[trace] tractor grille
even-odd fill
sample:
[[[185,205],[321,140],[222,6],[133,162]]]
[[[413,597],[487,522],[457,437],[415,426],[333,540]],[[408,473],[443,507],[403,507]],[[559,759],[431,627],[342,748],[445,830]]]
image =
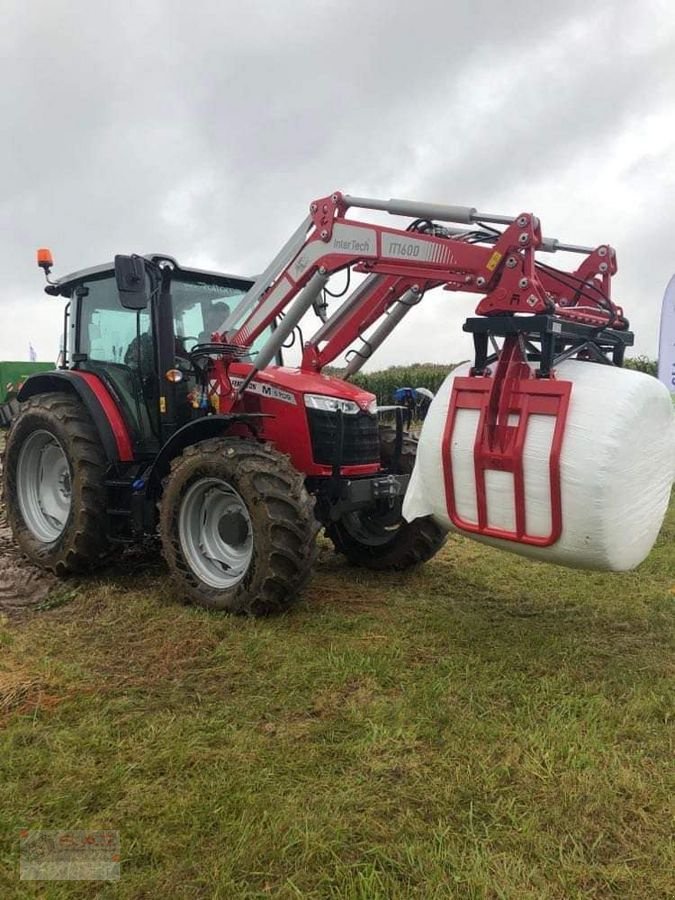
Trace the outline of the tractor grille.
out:
[[[363,412],[356,414],[343,414],[343,448],[341,465],[360,465],[380,461],[379,433],[377,419],[374,415]],[[318,464],[333,465],[336,461],[338,437],[338,413],[321,410],[307,409],[314,461]]]

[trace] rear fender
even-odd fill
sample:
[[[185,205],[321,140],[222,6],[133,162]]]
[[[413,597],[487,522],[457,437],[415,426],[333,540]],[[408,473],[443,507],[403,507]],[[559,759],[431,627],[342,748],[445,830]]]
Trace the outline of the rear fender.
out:
[[[38,394],[59,392],[72,393],[80,399],[90,415],[99,434],[104,451],[110,463],[134,461],[133,447],[129,431],[116,402],[102,380],[92,373],[72,370],[55,370],[28,376],[17,395],[17,399],[21,402]]]

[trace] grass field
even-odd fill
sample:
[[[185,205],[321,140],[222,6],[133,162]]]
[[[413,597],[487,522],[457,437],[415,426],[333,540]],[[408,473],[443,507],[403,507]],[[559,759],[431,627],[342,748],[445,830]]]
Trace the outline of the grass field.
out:
[[[230,618],[177,604],[160,563],[128,562],[97,579],[58,587],[39,613],[0,625],[0,787],[3,831],[0,897],[203,898],[578,898],[666,898],[675,891],[671,817],[675,570],[675,502],[656,548],[637,572],[619,575],[582,573],[524,561],[455,536],[427,567],[402,577],[375,575],[348,567],[326,547],[305,598],[292,614],[262,622]],[[22,828],[117,828],[122,841],[122,879],[116,884],[18,882],[18,830]]]

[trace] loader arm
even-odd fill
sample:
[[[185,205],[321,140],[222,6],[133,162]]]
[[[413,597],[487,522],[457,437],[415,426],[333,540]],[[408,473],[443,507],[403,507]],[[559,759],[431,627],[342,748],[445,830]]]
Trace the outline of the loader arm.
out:
[[[340,305],[303,348],[302,369],[319,372],[359,338],[364,339],[364,349],[354,352],[345,374],[355,372],[427,290],[437,287],[483,295],[475,311],[481,316],[550,315],[593,329],[626,329],[622,310],[611,301],[611,276],[617,271],[616,254],[608,244],[594,248],[565,244],[542,235],[539,219],[527,211],[515,217],[482,213],[472,208],[397,200],[383,201],[352,197],[338,192],[312,202],[309,215],[229,316],[214,339],[235,348],[249,347],[270,323],[282,316],[277,330],[259,353],[246,383],[269,362],[305,313],[317,304],[329,277],[348,268],[368,276]],[[349,207],[373,209],[416,218],[406,230],[345,218]],[[539,251],[551,253],[562,250],[585,256],[579,267],[569,273],[543,264],[534,255]],[[366,342],[362,334],[384,317],[383,322]],[[435,220],[464,223],[463,229],[435,224]],[[484,222],[505,226],[501,232]]]

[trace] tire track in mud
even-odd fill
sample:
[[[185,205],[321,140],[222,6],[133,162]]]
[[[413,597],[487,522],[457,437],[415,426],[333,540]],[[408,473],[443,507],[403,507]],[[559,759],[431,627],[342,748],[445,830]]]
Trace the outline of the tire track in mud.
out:
[[[16,616],[29,611],[45,600],[57,581],[56,577],[34,566],[23,557],[15,543],[5,517],[4,498],[0,498],[0,615]],[[0,436],[0,449],[4,449],[4,436]],[[2,466],[0,462],[0,481],[2,473]]]
[[[3,521],[0,525],[0,615],[15,615],[29,610],[45,600],[57,580],[54,576],[35,567],[22,557],[14,542],[8,525]]]

